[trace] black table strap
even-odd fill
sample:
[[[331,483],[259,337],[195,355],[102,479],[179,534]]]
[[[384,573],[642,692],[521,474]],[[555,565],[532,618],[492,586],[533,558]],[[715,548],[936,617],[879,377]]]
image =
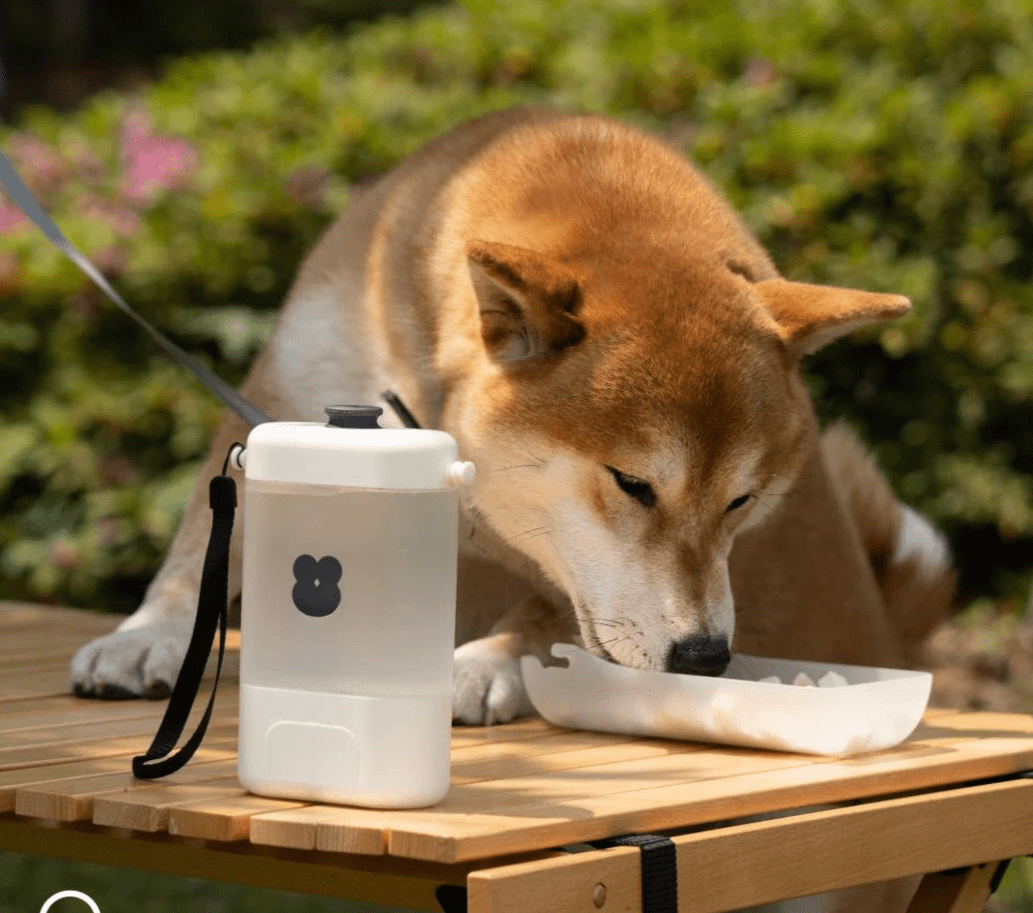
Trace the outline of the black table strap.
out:
[[[659,835],[629,835],[598,841],[593,841],[591,845],[601,848],[629,845],[640,847],[641,857],[642,913],[678,913],[676,846],[670,838]]]
[[[438,886],[435,892],[436,899],[444,913],[467,913],[468,909],[467,887],[456,885],[444,884]]]

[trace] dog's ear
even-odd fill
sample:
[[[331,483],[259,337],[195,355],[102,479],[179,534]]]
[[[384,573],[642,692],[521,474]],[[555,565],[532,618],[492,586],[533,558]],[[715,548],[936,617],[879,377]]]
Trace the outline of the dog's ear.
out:
[[[546,357],[578,343],[585,336],[585,329],[575,316],[580,300],[580,291],[576,277],[560,264],[552,262],[527,249],[502,243],[474,241],[467,248],[469,268],[480,311],[482,339],[489,354],[498,361],[507,362]]]
[[[900,317],[910,309],[910,301],[904,296],[794,282],[779,278],[755,282],[751,288],[761,297],[766,309],[776,324],[776,330],[791,357],[799,358],[864,325]]]

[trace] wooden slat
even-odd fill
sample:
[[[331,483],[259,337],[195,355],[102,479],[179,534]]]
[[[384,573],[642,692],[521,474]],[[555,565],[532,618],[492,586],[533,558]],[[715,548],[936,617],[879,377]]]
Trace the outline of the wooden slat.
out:
[[[0,671],[0,687],[10,681],[14,681],[20,676],[32,671],[44,671],[51,672],[55,670],[68,671],[68,658],[52,652],[44,655],[36,654],[26,654],[8,655],[5,650],[3,655],[0,659],[1,664]]]
[[[4,707],[2,711],[4,723],[2,743],[5,749],[13,745],[40,744],[62,741],[75,727],[84,728],[93,727],[97,730],[119,726],[124,721],[137,721],[150,718],[160,720],[167,709],[167,700],[143,700],[105,701],[65,696],[45,699],[31,704]],[[213,721],[236,719],[239,689],[233,684],[228,682],[226,688],[220,687],[213,714]],[[190,719],[200,719],[207,702],[197,699]]]
[[[18,788],[15,793],[13,810],[19,815],[70,822],[92,820],[95,798],[112,793],[123,795],[136,790],[153,786],[153,782],[138,779],[132,775],[128,764],[124,763],[117,773],[99,774],[40,782]],[[208,762],[196,755],[189,765],[165,779],[163,783],[178,784],[223,780],[237,775],[236,759]]]
[[[71,656],[78,648],[91,639],[113,632],[124,619],[122,615],[89,612],[84,610],[25,605],[0,602],[0,656],[5,659],[29,652],[51,656]],[[239,631],[231,628],[227,633],[227,650],[239,651]]]
[[[463,814],[505,814],[507,810],[596,800],[620,794],[635,793],[646,789],[731,780],[752,773],[811,763],[811,759],[803,756],[732,749],[712,749],[684,743],[656,742],[656,749],[636,756],[634,751],[623,752],[618,744],[612,752],[590,751],[570,752],[574,757],[568,766],[558,765],[545,776],[543,768],[508,776],[457,785],[437,808]]]
[[[319,831],[323,824],[331,825],[331,839],[327,840],[326,851],[367,855],[384,855],[387,851],[388,830],[393,817],[391,813],[373,809],[313,805],[304,808],[253,815],[250,819],[250,840],[252,844],[284,847],[301,850],[316,850]]]
[[[529,717],[506,724],[485,727],[475,726],[455,726],[452,731],[452,746],[456,749],[485,744],[516,741],[536,738],[556,732],[558,729],[539,717]]]
[[[18,770],[28,767],[49,767],[74,761],[83,761],[92,759],[124,756],[129,757],[142,753],[151,743],[155,731],[148,730],[142,735],[113,736],[106,738],[85,738],[45,743],[40,745],[6,749],[0,752],[0,774],[9,770]],[[237,735],[237,720],[213,720],[205,737],[212,741]]]
[[[89,612],[81,610],[46,607],[29,607],[23,610],[11,610],[11,604],[0,602],[0,656],[13,656],[28,649],[49,655],[71,654],[89,639],[113,632],[124,619],[121,615]],[[239,650],[239,631],[231,628],[227,633],[227,649]]]
[[[120,773],[128,771],[131,754],[83,761],[75,761],[43,767],[23,768],[0,772],[0,813],[14,810],[19,789],[30,786],[38,786],[43,779],[78,779],[86,777]],[[235,762],[237,743],[236,737],[206,744],[195,753],[195,762],[230,760]]]
[[[0,638],[4,639],[0,648],[0,656],[5,660],[33,653],[44,654],[49,657],[65,657],[70,658],[79,647],[98,636],[102,636],[114,630],[119,619],[109,615],[103,624],[63,627],[59,621],[53,628],[46,629],[44,638],[39,627],[27,629],[23,631],[11,631],[0,626]]]
[[[142,734],[121,737],[111,736],[91,739],[65,740],[0,750],[0,772],[31,768],[49,767],[79,760],[138,755],[145,751],[153,737],[156,726],[145,728]],[[206,743],[235,738],[237,730],[236,720],[220,721],[211,724],[206,735]]]
[[[154,832],[167,830],[170,808],[177,804],[195,803],[208,800],[220,801],[244,795],[244,791],[235,776],[221,781],[208,782],[200,784],[181,784],[163,783],[125,793],[110,793],[94,797],[93,822],[98,825],[119,827],[142,831]]]
[[[547,775],[551,772],[603,765],[623,761],[703,750],[703,746],[689,743],[626,739],[602,733],[556,732],[538,739],[488,745],[452,751],[451,785],[534,776]]]
[[[25,701],[56,697],[70,694],[69,673],[66,664],[57,667],[24,673],[0,680],[0,706],[3,706],[3,714],[7,712],[7,705]],[[224,658],[223,675],[229,678],[239,675],[239,661],[235,653]],[[214,663],[210,661],[204,675],[205,681],[214,677]]]
[[[1018,780],[895,799],[727,827],[674,837],[679,873],[691,873],[688,890],[679,891],[679,913],[712,913],[912,875],[940,866],[957,866],[1033,852],[1033,781]],[[548,909],[551,913],[583,913],[594,908],[591,898],[601,884],[606,897],[604,909],[641,910],[640,858],[638,848],[624,847],[473,872],[468,880],[470,913],[523,913],[528,910]]]
[[[0,713],[0,731],[4,745],[8,744],[6,737],[8,733],[75,724],[99,724],[112,720],[152,715],[158,719],[164,714],[165,701],[111,701],[87,700],[68,694],[28,702],[5,705]]]
[[[68,669],[63,668],[28,673],[5,682],[0,697],[0,707],[15,702],[68,694],[70,690]]]
[[[536,718],[535,722],[544,723],[540,728],[513,727],[505,737],[487,738],[479,737],[491,735],[493,727],[478,727],[472,731],[467,727],[453,727],[451,731],[451,754],[453,759],[465,761],[535,755],[551,751],[608,744],[614,744],[618,741],[628,744],[636,740],[632,737],[620,736],[606,733],[558,728]]]
[[[978,712],[951,711],[939,713],[923,722],[916,735],[921,738],[944,731],[973,738],[1004,733],[1013,733],[1028,734],[1033,733],[1033,715],[1019,713],[983,711]]]
[[[59,636],[66,631],[92,632],[103,633],[114,628],[120,620],[120,616],[59,607],[53,607],[22,603],[0,602],[0,633],[5,639],[23,635],[34,637],[41,643],[46,636]]]
[[[151,733],[156,731],[165,709],[165,703],[154,706],[133,702],[137,712],[118,716],[105,714],[92,721],[84,722],[67,722],[62,724],[25,727],[4,731],[0,737],[3,746],[0,750],[0,762],[10,757],[9,753],[16,749],[20,751],[30,747],[44,752],[48,747],[74,741],[113,738]]]
[[[241,789],[239,795],[219,800],[200,803],[175,804],[169,807],[168,829],[170,834],[209,840],[226,841],[237,841],[248,840],[250,833],[250,820],[253,815],[306,807],[306,803],[288,800],[267,798],[250,794]]]

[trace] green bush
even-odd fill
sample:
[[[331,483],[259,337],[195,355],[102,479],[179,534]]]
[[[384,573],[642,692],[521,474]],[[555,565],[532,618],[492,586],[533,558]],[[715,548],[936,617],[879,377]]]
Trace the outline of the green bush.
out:
[[[324,32],[269,42],[248,53],[209,54],[175,61],[160,81],[136,95],[103,94],[68,117],[33,109],[0,139],[72,240],[105,269],[139,310],[236,383],[265,337],[300,258],[348,197],[349,185],[382,172],[430,137],[470,115],[524,101],[608,113],[661,133],[695,159],[730,198],[790,278],[907,293],[916,306],[905,320],[837,343],[811,360],[811,381],[822,416],[845,414],[859,426],[903,497],[936,519],[950,534],[970,587],[993,594],[1016,585],[1033,537],[1033,0],[806,0],[721,4],[651,0],[472,1],[366,26],[343,38]],[[6,596],[129,609],[137,602],[167,543],[219,409],[39,236],[0,207],[0,408],[0,566]]]

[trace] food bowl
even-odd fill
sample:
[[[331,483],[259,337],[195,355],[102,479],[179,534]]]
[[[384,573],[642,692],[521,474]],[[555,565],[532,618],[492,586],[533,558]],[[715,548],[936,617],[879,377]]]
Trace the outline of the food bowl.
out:
[[[719,678],[633,669],[603,660],[570,643],[555,643],[551,654],[567,664],[544,666],[537,657],[526,655],[520,661],[528,696],[541,716],[556,726],[832,756],[844,756],[885,749],[901,743],[915,730],[927,705],[932,682],[931,673],[871,667],[764,658],[735,653],[727,670]],[[802,672],[816,683],[831,671],[842,677],[847,683],[830,687],[811,687],[760,681],[771,676],[790,683]]]

